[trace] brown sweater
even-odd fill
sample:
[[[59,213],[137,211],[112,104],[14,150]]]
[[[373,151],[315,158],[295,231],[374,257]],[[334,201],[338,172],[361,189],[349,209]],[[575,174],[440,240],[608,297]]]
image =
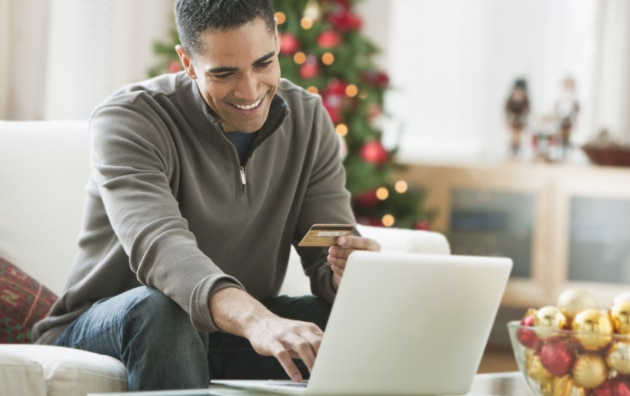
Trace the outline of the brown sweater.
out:
[[[226,286],[241,287],[259,300],[277,294],[284,279],[291,245],[295,245],[313,223],[345,223],[354,221],[345,184],[345,173],[340,159],[338,138],[319,98],[283,79],[272,104],[268,120],[256,137],[242,170],[235,148],[222,131],[216,118],[201,96],[195,83],[183,73],[162,76],[123,88],[95,110],[90,121],[91,167],[83,225],[79,238],[79,251],[70,272],[66,288],[49,315],[35,326],[34,333],[38,343],[52,343],[66,326],[98,300],[143,285],[161,290],[187,311],[198,331],[216,331],[207,303],[210,294]],[[312,292],[331,302],[335,296],[325,248],[298,248],[306,274],[310,277]]]

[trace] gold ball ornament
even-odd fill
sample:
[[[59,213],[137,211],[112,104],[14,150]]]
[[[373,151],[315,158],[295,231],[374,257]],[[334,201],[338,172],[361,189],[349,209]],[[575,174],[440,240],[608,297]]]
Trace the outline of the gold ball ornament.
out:
[[[604,347],[610,343],[612,339],[612,323],[607,313],[598,309],[587,309],[576,315],[571,328],[576,332],[575,337],[586,350],[591,351],[595,351]]]
[[[630,301],[619,301],[614,303],[610,310],[610,318],[612,322],[613,329],[616,333],[625,334],[630,334]]]
[[[580,312],[587,309],[597,308],[598,306],[595,297],[587,290],[579,288],[571,288],[562,292],[558,298],[557,306],[569,320],[576,316]]]
[[[625,292],[620,294],[614,298],[613,303],[613,305],[615,305],[621,302],[625,302],[630,301],[630,290],[629,292]]]
[[[551,385],[554,377],[542,364],[539,356],[533,355],[527,362],[526,373],[529,378],[533,380],[542,385]]]
[[[630,374],[630,342],[624,342],[620,341],[614,343],[610,348],[608,352],[606,361],[611,369],[615,370],[619,373],[624,374]]]
[[[575,384],[575,383],[571,375],[566,375],[564,376],[555,378],[553,382],[553,396],[585,396],[585,389]]]
[[[538,329],[535,329],[536,333],[541,339],[545,339],[548,337],[553,336],[555,332],[553,330],[563,329],[567,323],[567,318],[557,306],[545,306],[537,310],[534,320],[534,326]]]
[[[576,385],[586,388],[595,388],[600,386],[606,381],[608,372],[606,364],[601,356],[594,354],[585,354],[578,357],[573,367],[572,372],[573,379]]]

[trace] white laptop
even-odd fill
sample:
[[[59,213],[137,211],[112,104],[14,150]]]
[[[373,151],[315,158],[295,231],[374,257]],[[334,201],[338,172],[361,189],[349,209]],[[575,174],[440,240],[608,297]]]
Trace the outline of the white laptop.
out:
[[[478,368],[512,268],[512,260],[508,258],[409,253],[389,251],[375,252],[354,251],[350,256],[309,381],[302,384],[275,380],[216,380],[211,383],[245,388],[260,391],[315,395],[459,395],[468,393]]]

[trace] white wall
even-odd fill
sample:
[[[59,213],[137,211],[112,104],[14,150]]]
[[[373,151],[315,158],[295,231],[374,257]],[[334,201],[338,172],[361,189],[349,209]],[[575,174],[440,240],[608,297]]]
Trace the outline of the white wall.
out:
[[[147,78],[148,69],[156,63],[153,47],[155,41],[168,37],[172,19],[172,0],[89,0],[50,0],[50,32],[48,40],[50,54],[47,69],[46,104],[45,119],[87,119],[93,108],[107,96],[122,85]]]
[[[573,75],[577,80],[577,89],[582,109],[574,136],[576,141],[586,140],[592,132],[592,85],[596,52],[597,0],[554,0],[500,0],[392,0],[387,67],[393,86],[387,97],[387,109],[405,125],[404,134],[401,141],[400,159],[405,162],[416,162],[424,160],[453,161],[504,158],[506,154],[508,133],[504,120],[503,107],[509,90],[515,78],[522,76],[528,79],[532,113],[530,123],[533,127],[541,115],[551,112],[560,88],[560,82],[565,75]]]

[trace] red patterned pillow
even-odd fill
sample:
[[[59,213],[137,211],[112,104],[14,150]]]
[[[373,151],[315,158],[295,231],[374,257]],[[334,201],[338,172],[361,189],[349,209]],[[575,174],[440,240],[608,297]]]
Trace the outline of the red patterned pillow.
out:
[[[54,293],[18,268],[0,257],[0,343],[31,343],[31,331],[33,324],[46,315],[58,297]]]

